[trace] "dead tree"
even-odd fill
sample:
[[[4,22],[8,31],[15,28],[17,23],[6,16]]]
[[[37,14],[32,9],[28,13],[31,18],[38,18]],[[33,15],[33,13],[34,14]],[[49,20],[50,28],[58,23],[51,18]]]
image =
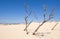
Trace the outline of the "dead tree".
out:
[[[58,21],[53,27],[51,30],[55,30],[53,29],[58,25]]]
[[[27,29],[32,22],[34,20],[31,20],[28,24],[28,19],[32,12],[31,11],[28,7],[27,5],[23,6],[25,7],[25,10],[27,14],[24,19],[25,19],[25,22],[26,26],[24,30],[25,31],[26,31],[27,35],[28,33]]]
[[[44,15],[44,20],[43,21],[37,28],[33,33],[34,36],[36,31],[37,32],[38,29],[46,22],[52,19],[54,14],[53,13],[54,9],[53,8],[50,14],[48,19],[46,19],[46,9],[47,9],[45,5],[44,9],[44,13],[43,17]]]

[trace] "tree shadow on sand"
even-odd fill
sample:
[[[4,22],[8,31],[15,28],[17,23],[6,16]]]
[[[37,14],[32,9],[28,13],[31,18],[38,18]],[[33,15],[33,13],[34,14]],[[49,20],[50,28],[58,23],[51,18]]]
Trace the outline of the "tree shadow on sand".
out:
[[[34,34],[36,35],[35,36],[41,39],[42,38],[47,37],[52,38],[50,36],[51,32],[38,32]]]

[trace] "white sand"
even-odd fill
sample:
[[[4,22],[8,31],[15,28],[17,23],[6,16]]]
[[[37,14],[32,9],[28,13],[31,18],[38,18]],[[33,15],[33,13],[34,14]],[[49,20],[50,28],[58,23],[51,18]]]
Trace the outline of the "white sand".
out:
[[[23,31],[25,27],[25,25],[23,24],[10,25],[6,25],[0,24],[0,39],[60,39],[60,22],[57,23],[59,23],[55,28],[54,30],[51,30],[52,28],[57,22],[48,22],[44,24],[44,25],[40,27],[38,31],[37,30],[36,35],[32,35],[32,34],[37,27],[38,27],[39,23],[37,23],[33,22],[28,28],[28,30],[29,34],[27,35],[25,31]],[[42,35],[44,36],[41,36]]]

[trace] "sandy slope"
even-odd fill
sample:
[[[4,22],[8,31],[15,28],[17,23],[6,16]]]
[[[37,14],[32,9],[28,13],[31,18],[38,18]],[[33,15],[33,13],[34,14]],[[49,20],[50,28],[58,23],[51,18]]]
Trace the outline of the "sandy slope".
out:
[[[37,27],[38,27],[39,23],[37,23],[33,22],[28,28],[28,30],[29,34],[27,35],[25,31],[22,30],[26,27],[25,26],[24,24],[10,25],[6,25],[0,24],[0,39],[60,39],[60,23],[59,21],[57,26],[56,26],[54,30],[51,30],[52,28],[57,22],[48,22],[44,24],[44,25],[40,27],[36,34],[37,35],[32,35],[32,34]]]

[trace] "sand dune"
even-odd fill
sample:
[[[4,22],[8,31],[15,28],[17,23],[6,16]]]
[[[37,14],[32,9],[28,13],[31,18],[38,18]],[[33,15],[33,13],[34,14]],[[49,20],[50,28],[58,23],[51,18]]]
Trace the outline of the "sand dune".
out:
[[[7,25],[1,24],[0,25],[0,39],[60,39],[60,22],[58,22],[58,25],[53,29],[55,30],[51,30],[53,27],[57,22],[46,22],[43,26],[42,25],[36,33],[36,35],[32,35],[32,34],[37,27],[38,27],[39,23],[37,23],[33,22],[28,28],[28,30],[29,34],[27,35],[25,31],[23,31],[25,27],[25,24],[19,24],[13,25],[15,24],[11,25],[9,25],[5,24]]]

